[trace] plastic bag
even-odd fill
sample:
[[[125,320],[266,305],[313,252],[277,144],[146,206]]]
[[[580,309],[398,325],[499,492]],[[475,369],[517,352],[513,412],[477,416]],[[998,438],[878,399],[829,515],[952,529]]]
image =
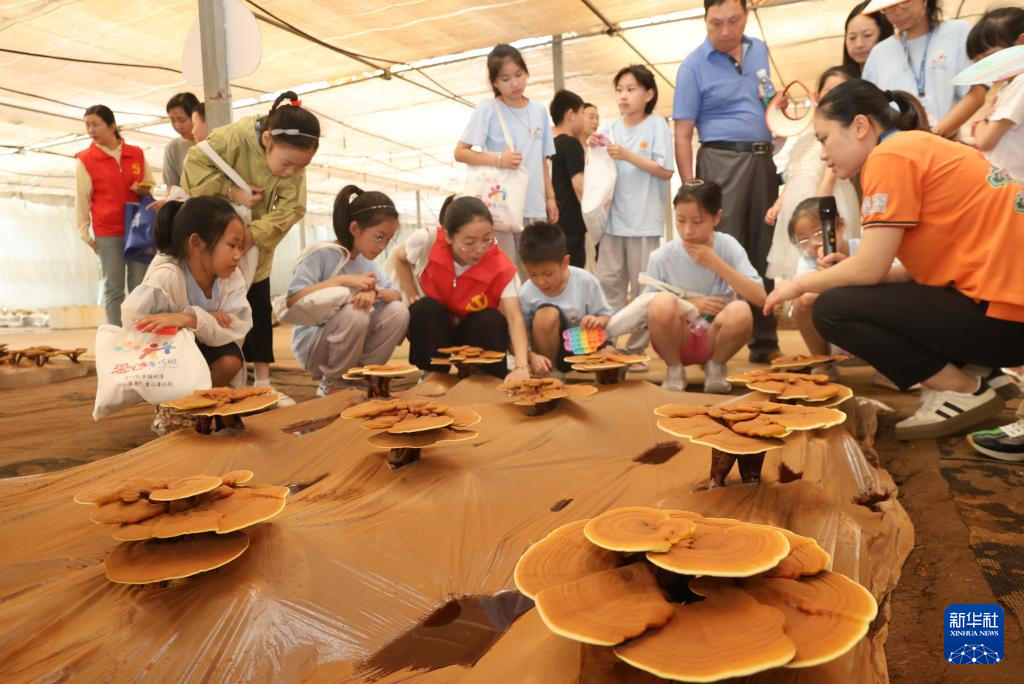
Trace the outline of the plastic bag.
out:
[[[584,173],[584,185],[581,203],[581,209],[584,222],[595,244],[597,244],[603,236],[610,213],[612,199],[617,177],[615,163],[608,153],[606,146],[590,147]]]
[[[94,420],[98,420],[140,401],[156,404],[180,398],[200,389],[208,389],[212,386],[209,366],[200,351],[191,330],[169,328],[150,333],[124,329],[114,325],[103,325],[98,328],[96,338],[96,368],[98,383],[93,415]]]
[[[134,261],[149,264],[157,252],[154,237],[154,229],[156,221],[156,212],[146,207],[153,202],[152,197],[143,197],[140,202],[127,202],[124,209],[125,219],[125,239],[124,256],[126,261]]]

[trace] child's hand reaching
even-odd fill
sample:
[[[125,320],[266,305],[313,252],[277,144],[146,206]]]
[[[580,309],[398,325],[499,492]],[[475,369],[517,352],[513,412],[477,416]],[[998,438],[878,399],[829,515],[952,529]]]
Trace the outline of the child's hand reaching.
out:
[[[584,315],[580,320],[579,324],[581,328],[589,330],[602,328],[606,326],[609,316]]]
[[[633,154],[629,149],[623,146],[615,144],[608,144],[607,149],[610,157],[615,160],[619,160],[630,161],[630,159]]]
[[[703,315],[709,315],[714,316],[723,310],[727,303],[722,297],[693,297],[688,299],[698,310]]]
[[[193,313],[163,313],[159,314],[152,314],[144,316],[138,319],[135,324],[135,329],[141,332],[153,332],[162,328],[186,328],[195,329],[197,325],[196,315]]]
[[[372,308],[377,298],[377,294],[375,290],[370,290],[366,291],[361,291],[351,295],[350,302],[357,310],[368,311]]]
[[[227,313],[220,311],[211,311],[210,314],[216,321],[221,328],[230,328],[232,323],[232,317]]]
[[[529,354],[529,362],[530,368],[536,375],[543,375],[547,373],[551,370],[552,366],[551,360],[544,356],[532,351]]]
[[[376,289],[376,276],[372,271],[358,275],[339,275],[334,278],[335,284],[356,290],[365,291],[371,291]]]
[[[263,198],[263,189],[255,186],[251,188],[252,194],[247,193],[241,188],[234,186],[228,191],[229,199],[233,202],[245,206],[250,209],[261,203]]]

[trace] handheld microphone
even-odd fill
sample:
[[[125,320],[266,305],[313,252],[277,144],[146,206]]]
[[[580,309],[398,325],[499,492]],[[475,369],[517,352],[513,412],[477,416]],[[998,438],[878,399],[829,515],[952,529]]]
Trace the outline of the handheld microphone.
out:
[[[825,256],[837,252],[837,242],[835,230],[838,214],[836,202],[834,196],[820,197],[819,210],[819,215],[822,226],[822,235],[823,249]]]

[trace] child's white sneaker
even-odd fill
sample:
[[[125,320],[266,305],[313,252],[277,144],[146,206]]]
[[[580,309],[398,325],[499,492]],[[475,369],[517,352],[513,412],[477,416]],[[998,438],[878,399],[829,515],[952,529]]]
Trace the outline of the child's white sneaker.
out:
[[[727,370],[726,364],[713,361],[710,361],[704,365],[705,378],[704,387],[704,391],[708,393],[727,394],[731,393],[732,389],[732,385],[726,380]]]
[[[687,385],[684,366],[680,365],[674,365],[667,368],[666,376],[661,385],[662,388],[671,391],[684,392]]]

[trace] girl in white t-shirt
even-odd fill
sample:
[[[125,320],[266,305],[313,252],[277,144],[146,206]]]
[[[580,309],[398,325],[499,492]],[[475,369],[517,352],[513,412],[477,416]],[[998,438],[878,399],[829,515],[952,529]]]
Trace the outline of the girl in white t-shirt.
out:
[[[501,225],[496,233],[499,246],[516,266],[522,280],[527,278],[518,257],[518,238],[524,226],[536,221],[558,222],[558,210],[547,160],[555,154],[554,141],[548,112],[542,103],[530,101],[525,95],[529,72],[521,53],[511,45],[498,44],[487,57],[488,78],[495,97],[480,101],[456,146],[454,154],[456,161],[478,166],[495,166],[506,169],[523,168],[529,176],[522,226],[511,232]],[[512,140],[506,140],[501,124],[502,120]]]
[[[994,106],[986,118],[973,123],[972,132],[976,145],[995,167],[1002,169],[1017,179],[1024,179],[1024,77],[1018,76],[1004,83],[996,98]],[[967,45],[968,56],[975,62],[999,50],[1016,45],[1024,44],[1024,9],[1017,7],[1005,7],[988,11],[975,25],[968,34]]]

